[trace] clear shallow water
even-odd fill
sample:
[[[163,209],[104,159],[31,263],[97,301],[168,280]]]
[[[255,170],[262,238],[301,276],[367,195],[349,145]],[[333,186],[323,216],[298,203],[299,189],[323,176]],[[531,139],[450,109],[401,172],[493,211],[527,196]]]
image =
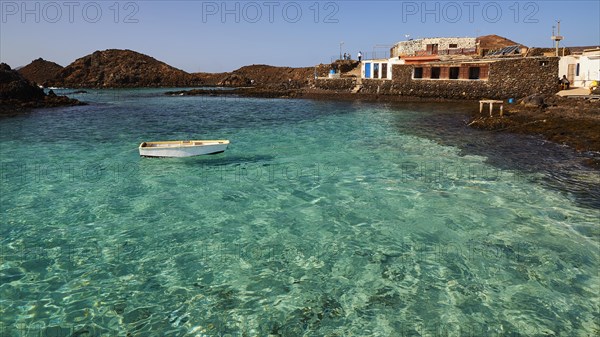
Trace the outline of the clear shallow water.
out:
[[[94,103],[88,106],[35,111],[25,116],[1,119],[2,206],[0,286],[0,329],[6,336],[227,336],[547,336],[592,336],[599,330],[599,285],[598,174],[578,166],[575,154],[534,138],[490,134],[464,129],[457,121],[464,111],[438,105],[390,106],[353,103],[201,97],[163,97],[160,89],[91,91],[78,97]],[[229,138],[233,145],[222,155],[184,159],[139,159],[136,146],[143,140]]]

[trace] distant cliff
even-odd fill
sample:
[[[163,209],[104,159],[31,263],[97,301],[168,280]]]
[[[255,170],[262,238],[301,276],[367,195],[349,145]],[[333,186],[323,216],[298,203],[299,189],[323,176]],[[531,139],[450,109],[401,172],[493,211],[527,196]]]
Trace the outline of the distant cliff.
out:
[[[98,51],[78,59],[63,69],[49,84],[56,86],[76,88],[77,87],[91,87],[95,88],[110,87],[118,88],[123,87],[198,86],[202,84],[201,79],[191,75],[182,70],[175,68],[144,54],[128,50],[109,49],[104,51]]]
[[[32,82],[34,82],[40,85],[46,85],[46,82],[55,78],[63,69],[63,67],[53,62],[47,61],[41,58],[38,58],[26,66],[17,70],[23,77]]]

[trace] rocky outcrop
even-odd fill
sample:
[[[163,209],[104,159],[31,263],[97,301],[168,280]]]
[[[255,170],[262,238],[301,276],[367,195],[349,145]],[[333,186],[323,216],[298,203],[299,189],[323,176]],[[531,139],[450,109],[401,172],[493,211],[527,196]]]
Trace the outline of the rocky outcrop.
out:
[[[294,88],[307,86],[314,77],[315,73],[319,76],[326,76],[331,66],[321,64],[315,67],[304,67],[300,68],[282,67],[263,65],[251,65],[240,68],[232,72],[215,74],[201,73],[192,74],[198,79],[206,85],[210,85],[234,87],[254,86],[267,87],[279,87]]]
[[[289,82],[293,82],[308,83],[311,77],[314,77],[314,68],[301,68],[279,67],[264,65],[252,65],[240,68],[232,72],[232,75],[248,79],[252,85],[263,86],[270,86],[277,85]]]
[[[478,48],[482,54],[486,54],[490,51],[494,50],[498,50],[507,47],[516,45],[520,45],[520,44],[504,37],[493,34],[489,35],[481,36],[477,38]]]
[[[556,48],[547,48],[533,47],[528,50],[527,56],[533,57],[542,56],[554,56],[556,52]],[[571,52],[569,48],[563,48],[565,47],[561,48],[560,47],[559,54],[560,56],[564,56],[571,55]]]
[[[360,66],[360,62],[352,60],[338,60],[333,63],[332,63],[331,67],[335,69],[337,71],[343,74],[346,73],[353,71],[356,68]]]
[[[149,56],[129,50],[110,49],[103,51],[98,51],[78,59],[63,69],[58,76],[51,84],[55,86],[72,87],[114,88],[133,87],[187,86],[202,85],[199,79],[181,70],[168,65]]]
[[[525,107],[538,108],[542,108],[545,106],[544,99],[544,95],[534,94],[523,98],[520,100],[520,104],[524,105]]]
[[[254,81],[244,76],[242,76],[234,73],[232,74],[227,74],[222,80],[217,83],[218,86],[235,87],[240,87],[252,85],[254,84]]]
[[[36,83],[40,85],[46,85],[48,81],[54,79],[63,69],[63,67],[53,62],[47,61],[41,58],[38,58],[26,66],[17,70],[23,77],[32,82]]]
[[[33,100],[38,100],[43,99],[45,95],[43,90],[26,79],[16,71],[12,70],[7,64],[3,63],[0,66],[0,101],[5,102],[12,100],[20,100],[24,101]]]
[[[84,104],[75,99],[71,99],[65,96],[50,95],[46,95],[42,89],[33,83],[29,81],[16,71],[11,69],[7,64],[2,63],[0,66],[0,114],[12,114],[30,108],[63,106],[68,105],[79,105]]]
[[[219,83],[223,81],[225,77],[229,75],[229,73],[192,73],[191,75],[194,79],[196,82],[200,83],[204,86],[219,86]]]
[[[98,51],[78,59],[60,71],[50,80],[50,76],[30,78],[35,81],[46,86],[53,86],[77,88],[116,88],[139,87],[169,87],[192,86],[219,86],[236,87],[255,86],[266,87],[283,86],[288,88],[306,87],[314,76],[326,76],[331,66],[322,64],[315,67],[294,68],[263,65],[255,65],[245,66],[232,72],[222,73],[196,73],[190,74],[182,70],[170,66],[149,56],[130,50],[109,49],[104,51]],[[41,69],[46,61],[40,59],[33,62],[30,68]],[[37,69],[34,73],[41,73]]]
[[[559,144],[566,144],[579,151],[591,153],[596,153],[600,151],[600,107],[600,102],[588,100],[581,98],[566,98],[555,95],[532,95],[522,99],[523,104],[506,105],[503,117],[496,114],[490,117],[487,113],[479,114],[477,110],[473,108],[473,116],[469,125],[480,129],[537,135],[541,135],[545,138]],[[587,164],[600,169],[600,157],[592,156]]]

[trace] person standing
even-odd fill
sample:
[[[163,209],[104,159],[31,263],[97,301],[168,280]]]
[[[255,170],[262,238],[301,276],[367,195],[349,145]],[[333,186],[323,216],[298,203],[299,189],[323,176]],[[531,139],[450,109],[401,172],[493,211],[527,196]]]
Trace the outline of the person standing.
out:
[[[362,53],[363,52],[359,51],[357,57],[359,62],[361,62],[362,57]]]

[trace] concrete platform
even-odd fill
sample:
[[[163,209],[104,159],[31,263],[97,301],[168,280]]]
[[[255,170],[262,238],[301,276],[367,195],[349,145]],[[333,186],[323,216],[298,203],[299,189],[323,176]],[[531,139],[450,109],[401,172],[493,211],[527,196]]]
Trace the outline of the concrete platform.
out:
[[[590,95],[590,90],[587,88],[571,88],[567,90],[562,90],[557,93],[557,95],[564,97],[573,96],[579,96]]]

